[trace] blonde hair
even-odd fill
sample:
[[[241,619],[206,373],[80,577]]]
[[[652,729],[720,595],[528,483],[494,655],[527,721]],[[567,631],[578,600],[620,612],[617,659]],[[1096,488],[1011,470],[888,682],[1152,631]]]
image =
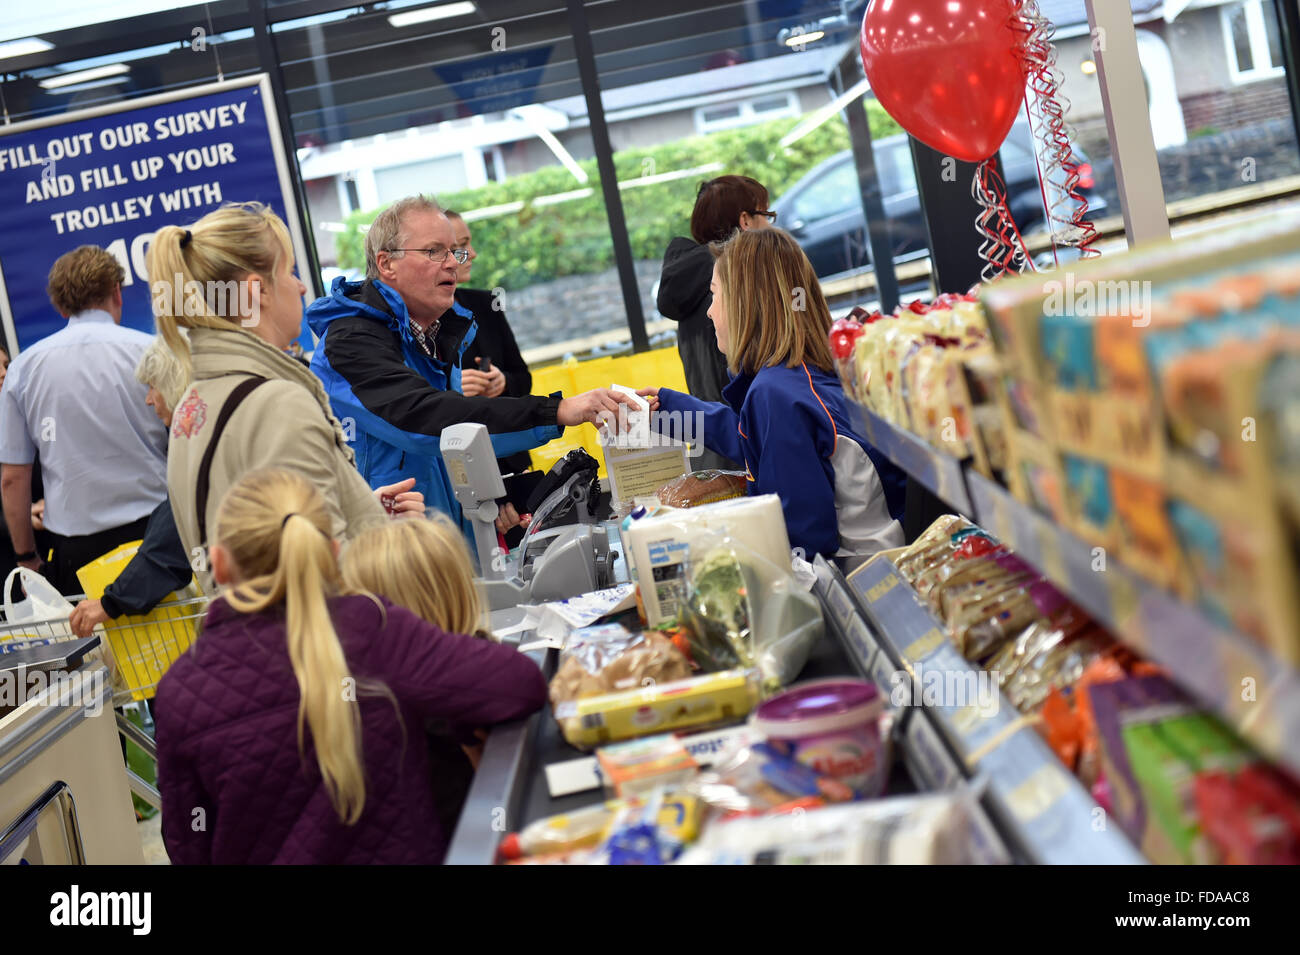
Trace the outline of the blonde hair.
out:
[[[135,377],[142,384],[156,388],[169,408],[175,409],[188,384],[188,377],[175,353],[160,336],[155,336],[135,367]]]
[[[287,257],[292,259],[292,243],[286,224],[266,205],[256,202],[228,204],[204,216],[188,228],[164,225],[154,236],[146,255],[157,328],[180,362],[187,379],[192,374],[189,344],[180,334],[178,328],[209,328],[240,331],[251,336],[234,307],[242,299],[242,283],[252,274],[258,274],[269,289],[274,283]]]
[[[341,579],[330,533],[330,521],[323,498],[307,480],[289,470],[266,469],[249,472],[224,496],[217,516],[216,540],[228,551],[242,579],[224,597],[237,612],[253,614],[284,603],[288,653],[299,686],[298,735],[300,753],[305,749],[304,727],[309,728],[324,783],[339,818],[348,826],[359,820],[365,804],[364,768],[361,753],[360,711],[355,699],[342,691],[352,677],[329,612],[327,598],[341,591]]]
[[[442,514],[428,520],[398,520],[366,529],[350,540],[342,557],[342,578],[350,590],[378,594],[412,611],[425,620],[447,632],[473,634],[484,626],[485,620],[483,601],[474,583],[472,563],[461,530]]]
[[[47,292],[52,303],[62,316],[71,316],[106,302],[125,278],[125,271],[115,257],[103,248],[91,245],[83,245],[59,257],[52,266],[48,276]]]
[[[728,367],[732,373],[756,373],[759,369],[780,364],[793,367],[806,362],[828,372],[835,370],[829,347],[830,312],[813,267],[795,239],[781,229],[771,228],[735,233],[727,241],[710,246],[716,260],[720,292],[727,315]]]

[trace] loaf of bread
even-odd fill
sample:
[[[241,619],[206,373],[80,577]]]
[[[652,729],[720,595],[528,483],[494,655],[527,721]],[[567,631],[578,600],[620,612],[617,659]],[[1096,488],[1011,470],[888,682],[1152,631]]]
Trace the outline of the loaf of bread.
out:
[[[585,646],[582,652],[566,654],[550,683],[549,694],[553,706],[566,702],[639,687],[673,682],[691,676],[690,666],[686,658],[670,639],[658,632],[647,631],[620,639],[604,641],[602,646]]]
[[[667,483],[656,492],[661,504],[671,507],[687,508],[745,496],[746,492],[746,478],[744,473],[711,469],[706,469],[677,478]]]

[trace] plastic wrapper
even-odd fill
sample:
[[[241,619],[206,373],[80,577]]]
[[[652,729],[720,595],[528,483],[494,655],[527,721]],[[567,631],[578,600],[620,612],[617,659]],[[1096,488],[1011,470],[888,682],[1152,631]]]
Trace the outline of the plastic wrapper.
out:
[[[969,792],[901,797],[717,822],[707,827],[698,842],[681,857],[680,864],[969,864],[978,861],[973,854],[971,808],[975,797]]]
[[[784,685],[798,677],[814,644],[824,632],[824,621],[817,599],[801,587],[788,567],[778,567],[756,554],[742,551],[728,537],[713,537],[714,545],[693,548],[688,570],[689,584],[680,619],[687,631],[693,661],[706,672],[735,667],[758,667],[767,686]]]
[[[689,662],[668,637],[654,631],[633,634],[617,623],[575,630],[567,640],[558,669],[550,684],[550,698],[553,706],[564,702],[684,679],[692,675]]]
[[[829,776],[823,775],[785,754],[768,742],[755,737],[741,740],[719,757],[710,770],[703,772],[687,787],[687,791],[696,796],[717,814],[726,817],[739,814],[758,814],[819,806],[828,803],[853,801],[855,793],[849,786]]]
[[[692,727],[701,727],[733,721],[748,714],[759,699],[760,682],[757,670],[738,670],[723,671],[678,681],[561,702],[554,707],[554,715],[567,742],[576,747],[588,749],[609,742],[630,739]]]
[[[964,518],[957,515],[943,515],[936,520],[906,551],[894,561],[899,571],[907,582],[915,587],[918,578],[927,568],[936,564],[951,553],[954,548],[953,535],[962,530],[973,529],[974,525]]]
[[[706,469],[675,478],[658,489],[656,496],[663,506],[678,508],[688,508],[744,496],[747,492],[747,481],[743,472]]]

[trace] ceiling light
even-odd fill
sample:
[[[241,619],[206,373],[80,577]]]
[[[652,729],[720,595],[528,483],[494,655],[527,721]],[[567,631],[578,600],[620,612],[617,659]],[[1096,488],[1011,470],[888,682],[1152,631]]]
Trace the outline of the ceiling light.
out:
[[[477,11],[475,4],[469,0],[439,5],[393,14],[387,18],[390,25],[395,28],[400,28],[421,23],[471,14]]]
[[[47,51],[53,48],[53,44],[38,38],[33,37],[0,43],[0,59],[18,57]]]
[[[75,72],[62,74],[40,80],[39,85],[45,89],[56,89],[100,79],[120,75],[129,72],[129,67],[125,64],[117,63]]]
[[[105,79],[63,87],[55,91],[60,94],[77,94],[91,90],[125,83],[129,81],[129,77],[123,76],[119,76]]]
[[[784,40],[785,46],[794,47],[815,42],[825,37],[825,31],[817,30],[806,33],[792,33]]]
[[[1081,71],[1086,75],[1090,76],[1095,74],[1097,70],[1096,63],[1090,59],[1086,59],[1081,64]]]

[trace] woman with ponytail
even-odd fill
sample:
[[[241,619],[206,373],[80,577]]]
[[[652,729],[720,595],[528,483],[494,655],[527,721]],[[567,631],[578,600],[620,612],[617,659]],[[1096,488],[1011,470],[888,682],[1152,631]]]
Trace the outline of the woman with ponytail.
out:
[[[166,225],[155,234],[146,256],[158,331],[181,362],[190,385],[175,410],[168,456],[168,486],[180,537],[192,559],[203,555],[217,506],[226,490],[246,472],[263,467],[285,467],[305,475],[324,497],[331,536],[346,539],[385,517],[384,500],[390,514],[423,515],[423,495],[410,491],[414,478],[372,491],[356,469],[342,426],[334,417],[319,379],[285,352],[301,334],[305,287],[296,275],[290,237],[284,222],[260,202],[224,205],[187,228]],[[201,560],[192,560],[205,590],[211,591],[211,576]],[[189,329],[188,341],[179,331]]]
[[[442,630],[372,594],[344,595],[327,505],[305,478],[279,469],[250,473],[229,491],[218,510],[210,558],[215,578],[224,589],[210,608],[200,640],[173,664],[159,685],[158,762],[165,844],[172,863],[259,864],[440,863],[451,836],[431,795],[429,756],[421,735],[427,720],[445,721],[468,737],[474,728],[523,717],[541,707],[546,697],[546,685],[536,664],[511,647]]]

